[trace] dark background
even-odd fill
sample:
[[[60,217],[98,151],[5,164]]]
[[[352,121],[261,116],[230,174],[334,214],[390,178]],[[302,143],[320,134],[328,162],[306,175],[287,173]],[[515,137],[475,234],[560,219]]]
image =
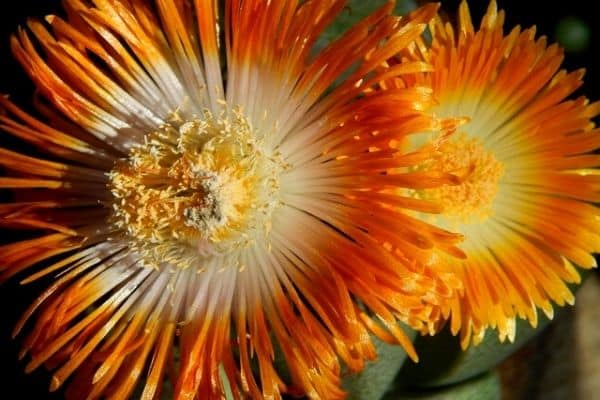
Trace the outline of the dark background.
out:
[[[555,34],[560,21],[572,16],[590,29],[589,44],[585,50],[577,52],[567,52],[564,66],[569,70],[585,67],[587,70],[585,87],[579,91],[593,100],[599,99],[600,77],[600,68],[599,61],[593,57],[593,51],[599,48],[600,38],[598,28],[594,28],[593,18],[596,14],[593,1],[572,0],[559,3],[561,7],[551,6],[547,1],[505,0],[499,2],[499,6],[507,11],[506,30],[518,24],[524,27],[537,25],[539,34],[547,35],[552,43],[558,40]],[[20,338],[11,341],[10,333],[17,319],[30,303],[43,289],[46,283],[20,286],[16,278],[0,286],[0,398],[49,399],[62,399],[64,395],[61,391],[54,394],[47,393],[50,378],[49,374],[41,369],[27,376],[22,372],[26,362],[17,362],[17,354]],[[16,0],[5,4],[0,15],[0,94],[10,93],[12,99],[19,104],[25,104],[30,100],[33,87],[18,65],[12,58],[9,46],[9,36],[30,16],[40,17],[52,12],[60,12],[60,2],[56,0]],[[487,5],[487,1],[471,1],[470,5],[476,26]],[[443,1],[443,9],[449,13],[454,13],[460,1]],[[6,242],[12,233],[0,232],[2,242]],[[5,134],[0,133],[3,142],[7,139]]]

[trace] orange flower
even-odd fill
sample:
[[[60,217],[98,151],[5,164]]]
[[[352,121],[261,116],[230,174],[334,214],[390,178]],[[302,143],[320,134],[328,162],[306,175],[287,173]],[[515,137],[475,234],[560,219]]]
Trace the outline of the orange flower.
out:
[[[74,398],[126,398],[143,379],[143,398],[156,398],[168,373],[177,399],[222,398],[227,381],[235,397],[279,398],[282,392],[302,391],[312,398],[340,399],[340,360],[355,372],[376,355],[368,333],[402,344],[413,359],[417,356],[397,321],[424,332],[433,332],[441,316],[447,315],[455,283],[450,274],[441,274],[424,264],[423,250],[439,248],[454,254],[461,236],[431,226],[409,215],[408,210],[439,211],[433,202],[400,196],[396,189],[426,190],[457,179],[452,173],[416,171],[387,173],[394,165],[418,165],[431,157],[430,146],[404,155],[389,145],[415,132],[450,131],[453,122],[439,120],[426,111],[432,104],[431,90],[420,85],[363,94],[381,79],[375,68],[419,37],[437,7],[428,5],[404,19],[391,16],[389,3],[317,54],[310,53],[319,34],[343,7],[344,1],[227,0],[224,10],[217,10],[215,0],[158,0],[153,4],[140,0],[65,0],[67,20],[51,15],[43,21],[32,20],[12,38],[12,51],[38,87],[40,116],[32,116],[2,96],[0,122],[3,130],[39,148],[39,158],[2,148],[0,162],[11,173],[0,178],[0,187],[14,190],[15,201],[0,205],[2,225],[34,231],[30,239],[5,245],[0,249],[0,279],[5,279],[38,266],[24,283],[54,275],[55,281],[27,311],[14,332],[19,333],[27,322],[33,325],[21,351],[29,355],[28,372],[44,364],[54,370],[51,391],[71,380],[67,394]],[[401,79],[429,68],[420,62],[403,64],[385,77]],[[285,358],[291,382],[284,381],[272,363],[277,348]],[[346,79],[334,85],[343,72],[350,71]]]
[[[566,284],[580,282],[580,277],[574,265],[584,268],[596,267],[592,254],[600,250],[600,212],[593,203],[600,201],[600,157],[592,152],[600,146],[600,136],[591,119],[599,114],[600,103],[591,103],[584,97],[566,99],[582,84],[583,70],[568,73],[560,69],[564,52],[556,45],[547,46],[545,37],[535,39],[535,29],[514,28],[507,36],[503,32],[504,11],[497,11],[496,2],[492,0],[477,32],[474,28],[466,1],[460,5],[458,27],[454,27],[437,16],[429,23],[433,41],[428,46],[423,39],[403,54],[405,61],[423,61],[431,64],[432,72],[420,74],[413,84],[431,85],[438,104],[432,108],[438,117],[460,117],[468,121],[440,147],[437,158],[421,164],[416,170],[427,172],[453,173],[462,177],[461,184],[411,192],[415,198],[439,202],[445,210],[440,216],[422,218],[443,228],[464,234],[466,238],[461,247],[468,257],[462,260],[439,253],[434,261],[448,272],[456,273],[464,284],[464,294],[456,298],[452,307],[451,328],[455,335],[460,331],[463,347],[467,347],[472,338],[479,343],[488,327],[497,329],[501,340],[514,340],[516,318],[527,318],[533,327],[538,323],[537,308],[552,318],[554,305],[573,304],[574,298]],[[425,135],[403,142],[407,149],[422,145],[426,140]],[[385,87],[406,86],[406,81],[397,83],[392,80],[384,83]]]

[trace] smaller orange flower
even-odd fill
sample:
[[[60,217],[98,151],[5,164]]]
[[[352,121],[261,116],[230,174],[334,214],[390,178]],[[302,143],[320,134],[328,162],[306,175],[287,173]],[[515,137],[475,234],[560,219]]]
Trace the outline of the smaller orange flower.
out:
[[[461,177],[460,185],[444,185],[438,188],[411,191],[415,198],[441,203],[444,211],[438,216],[421,216],[428,221],[465,235],[465,241],[461,246],[467,257],[463,260],[438,252],[432,261],[445,271],[457,273],[464,284],[464,293],[456,298],[452,307],[451,330],[456,335],[460,330],[462,347],[467,347],[471,339],[479,343],[488,327],[497,329],[501,340],[515,338],[516,318],[526,318],[534,327],[538,322],[537,310],[541,309],[549,318],[553,317],[553,305],[573,304],[574,298],[566,284],[580,282],[580,276],[575,267],[590,268],[597,266],[593,254],[600,251],[600,211],[593,203],[600,201],[600,157],[593,152],[600,147],[600,135],[592,120],[600,111],[600,103],[591,103],[584,97],[568,98],[582,83],[583,71],[567,72],[560,69],[564,53],[558,45],[548,45],[545,37],[536,38],[535,28],[523,30],[518,26],[505,35],[503,31],[504,11],[497,11],[496,1],[491,1],[478,31],[473,26],[467,2],[463,1],[459,7],[457,28],[436,16],[429,26],[432,39],[430,45],[424,38],[389,64],[387,69],[400,60],[422,61],[431,65],[432,71],[418,74],[417,83],[431,86],[438,104],[432,108],[439,117],[464,118],[465,123],[439,147],[437,158],[420,164],[418,171],[452,173]],[[401,144],[409,149],[423,146],[424,136],[417,136]],[[396,87],[407,83],[390,80],[382,83],[383,87]]]

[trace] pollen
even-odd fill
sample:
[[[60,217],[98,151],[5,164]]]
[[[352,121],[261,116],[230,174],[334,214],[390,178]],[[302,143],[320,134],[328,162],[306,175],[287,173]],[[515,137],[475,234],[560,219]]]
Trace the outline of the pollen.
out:
[[[466,134],[462,133],[444,143],[440,146],[439,151],[433,160],[427,161],[425,168],[436,168],[442,172],[454,174],[460,178],[460,182],[455,185],[446,184],[434,189],[428,189],[421,192],[419,197],[435,201],[442,206],[444,216],[461,223],[475,222],[487,219],[493,212],[493,203],[498,191],[499,182],[504,174],[504,166],[491,152],[486,150],[480,140],[470,137]]]
[[[146,263],[159,269],[163,263],[185,268],[194,265],[201,269],[203,258],[225,254],[235,251],[268,234],[264,227],[269,226],[271,213],[277,207],[279,186],[278,175],[284,165],[277,157],[267,154],[256,132],[240,111],[231,112],[228,116],[216,117],[206,110],[203,117],[184,121],[176,116],[155,131],[147,135],[143,144],[133,148],[127,158],[119,160],[109,174],[110,180],[109,188],[113,196],[111,220],[115,227],[128,235]]]

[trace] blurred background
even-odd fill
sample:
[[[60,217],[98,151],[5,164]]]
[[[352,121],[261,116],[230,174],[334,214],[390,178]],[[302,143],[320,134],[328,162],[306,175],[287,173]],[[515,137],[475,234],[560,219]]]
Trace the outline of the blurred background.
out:
[[[544,333],[502,364],[501,373],[505,399],[535,398],[554,399],[592,398],[600,392],[600,358],[595,355],[600,352],[600,334],[595,326],[600,318],[600,290],[596,273],[580,292],[576,311],[563,313]],[[539,35],[545,35],[553,42],[559,41],[566,49],[566,59],[563,65],[569,70],[587,68],[586,85],[578,92],[594,100],[600,98],[600,57],[594,57],[594,51],[600,48],[600,34],[594,2],[579,0],[563,1],[559,8],[546,1],[500,0],[499,7],[507,11],[505,27],[506,31],[518,24],[524,27],[537,26]],[[31,302],[47,286],[44,282],[20,287],[16,278],[0,286],[0,371],[0,398],[5,398],[5,393],[18,393],[19,397],[37,399],[62,399],[65,395],[61,392],[48,394],[49,374],[41,369],[29,375],[23,373],[25,362],[16,361],[20,337],[13,341],[10,337],[12,328],[21,314]],[[60,14],[60,0],[18,0],[4,6],[0,16],[0,94],[10,93],[12,99],[19,104],[27,104],[31,97],[33,87],[10,53],[9,36],[30,17],[41,17],[52,12]],[[469,1],[476,26],[487,7],[488,1]],[[459,0],[441,1],[444,12],[451,18],[457,9]],[[6,232],[0,240],[7,241]],[[0,134],[4,142],[6,135]],[[353,12],[351,8],[344,12]]]

